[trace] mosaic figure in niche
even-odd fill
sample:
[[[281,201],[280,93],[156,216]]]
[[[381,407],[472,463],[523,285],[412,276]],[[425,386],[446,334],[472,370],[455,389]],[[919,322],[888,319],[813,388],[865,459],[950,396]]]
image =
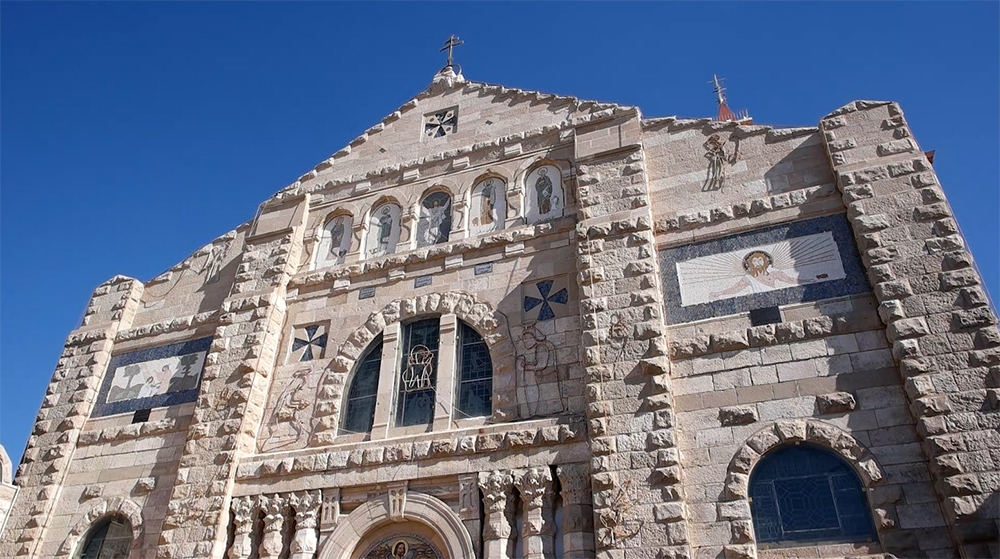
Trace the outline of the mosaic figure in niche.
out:
[[[341,215],[330,220],[324,227],[316,261],[318,267],[342,264],[349,249],[350,241],[350,230],[352,223],[352,216]]]
[[[542,398],[540,385],[553,384],[557,393],[560,407],[558,413],[564,412],[565,408],[562,402],[562,395],[560,373],[554,344],[547,340],[547,336],[532,325],[523,328],[520,341],[525,350],[517,356],[515,362],[515,369],[517,373],[517,396],[522,418],[528,418],[552,413],[548,410],[539,411],[539,403]]]
[[[394,536],[386,539],[372,546],[361,555],[361,559],[441,559],[441,555],[431,544],[416,536],[406,535],[408,536]]]
[[[264,429],[264,439],[260,446],[260,452],[268,452],[286,449],[295,445],[307,434],[306,428],[310,414],[309,410],[312,405],[308,397],[309,378],[313,373],[312,367],[306,366],[296,370],[291,381],[282,391],[275,403]]]
[[[842,279],[846,277],[839,250],[831,232],[803,236],[764,245],[682,261],[676,264],[683,306],[759,293],[765,293],[787,288]]]
[[[505,181],[495,177],[489,177],[479,182],[473,189],[471,227],[472,235],[492,232],[503,228],[506,216]]]
[[[436,192],[429,195],[423,200],[420,220],[418,226],[418,246],[428,246],[445,242],[449,239],[451,227],[451,197],[445,192]]]
[[[393,253],[399,238],[399,225],[400,209],[398,205],[391,203],[381,205],[372,213],[366,251],[369,256],[375,257]]]
[[[525,181],[526,197],[526,209],[525,213],[528,223],[534,223],[557,218],[562,216],[564,207],[563,192],[560,169],[552,165],[543,165],[530,172]]]
[[[544,167],[538,170],[538,176],[535,183],[535,189],[537,194],[539,213],[543,215],[551,213],[552,207],[553,186],[551,180],[547,175],[547,169]]]

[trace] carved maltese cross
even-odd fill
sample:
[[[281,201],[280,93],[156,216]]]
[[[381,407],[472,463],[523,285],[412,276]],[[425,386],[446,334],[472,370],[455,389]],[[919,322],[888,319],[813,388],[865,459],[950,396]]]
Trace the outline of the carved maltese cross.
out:
[[[312,325],[296,330],[292,346],[292,352],[293,356],[298,356],[297,361],[301,362],[313,360],[321,355],[327,341],[327,335],[325,326],[319,325]]]

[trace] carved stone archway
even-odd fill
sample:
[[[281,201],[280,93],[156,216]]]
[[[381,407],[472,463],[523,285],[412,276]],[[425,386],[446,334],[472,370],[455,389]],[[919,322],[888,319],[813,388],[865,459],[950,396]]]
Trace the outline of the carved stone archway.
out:
[[[458,291],[448,291],[441,293],[432,293],[394,301],[370,315],[366,322],[352,332],[338,350],[336,356],[322,376],[317,387],[314,423],[311,446],[320,446],[331,443],[339,425],[340,406],[344,391],[349,381],[348,376],[369,345],[389,324],[419,317],[446,314],[453,314],[480,333],[489,349],[494,369],[494,383],[513,384],[515,348],[509,339],[506,317],[487,303],[479,300],[470,293]]]
[[[444,541],[444,551],[450,559],[462,559],[476,557],[472,541],[460,518],[447,504],[432,496],[422,493],[408,492],[406,498],[403,519],[419,522],[428,526]],[[377,499],[360,506],[349,515],[340,519],[336,529],[326,538],[317,559],[350,559],[357,545],[369,531],[393,521],[388,506],[388,499]]]
[[[143,524],[142,509],[139,505],[127,498],[118,497],[110,500],[103,499],[89,505],[77,519],[59,550],[59,558],[71,557],[76,549],[80,540],[96,523],[104,518],[116,515],[124,517],[129,523],[132,531],[132,552],[136,551],[141,540],[140,534]]]
[[[725,546],[725,557],[735,559],[756,558],[756,537],[754,533],[749,500],[749,479],[754,467],[769,451],[789,444],[806,443],[832,450],[844,459],[859,476],[866,490],[885,484],[885,474],[872,453],[849,433],[830,423],[816,419],[794,419],[777,421],[751,435],[736,453],[728,466],[725,487],[719,506],[719,517],[733,522],[730,545]],[[880,536],[888,529],[896,528],[879,522],[884,510],[873,508],[872,513]]]

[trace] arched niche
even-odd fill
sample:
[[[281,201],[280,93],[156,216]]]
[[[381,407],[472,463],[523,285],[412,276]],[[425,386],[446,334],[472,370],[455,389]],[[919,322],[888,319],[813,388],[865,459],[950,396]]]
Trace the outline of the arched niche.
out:
[[[323,544],[317,559],[355,559],[366,550],[372,540],[385,537],[387,531],[382,528],[393,523],[399,523],[402,528],[407,523],[414,523],[430,529],[434,537],[430,540],[440,542],[442,559],[462,559],[475,557],[472,540],[460,518],[446,503],[430,495],[414,492],[407,492],[402,517],[390,518],[389,506],[387,497],[370,501],[352,511],[346,518],[342,517],[334,530]]]
[[[561,170],[554,162],[543,160],[529,169],[524,176],[524,213],[527,224],[537,223],[555,219],[562,218],[566,204],[566,197]]]
[[[324,223],[320,231],[316,251],[313,262],[313,268],[318,269],[343,264],[346,256],[350,249],[354,221],[352,215],[341,211],[337,211],[330,215]]]
[[[132,539],[130,556],[134,556],[138,551],[143,520],[141,507],[132,500],[121,497],[109,500],[102,499],[92,503],[79,513],[67,537],[60,548],[58,557],[76,559],[83,550],[83,546],[87,544],[87,539],[92,533],[104,521],[111,518],[120,518],[129,524]]]
[[[449,242],[452,226],[452,194],[442,187],[436,187],[427,192],[421,199],[418,209],[418,217],[416,231],[416,247],[426,247]]]
[[[469,225],[470,237],[494,232],[503,229],[507,214],[507,205],[506,201],[507,181],[498,175],[494,174],[488,174],[477,179],[471,190],[471,195],[469,217]]]
[[[401,232],[400,222],[402,210],[401,206],[393,200],[385,200],[373,207],[368,219],[366,238],[364,246],[364,258],[374,258],[395,253]]]

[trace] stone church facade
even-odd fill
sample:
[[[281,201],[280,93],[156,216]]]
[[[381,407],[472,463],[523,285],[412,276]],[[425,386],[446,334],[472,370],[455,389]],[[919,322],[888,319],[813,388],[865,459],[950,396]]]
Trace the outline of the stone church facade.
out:
[[[817,127],[783,128],[709,119],[647,118],[636,108],[467,81],[449,65],[428,88],[260,206],[256,216],[148,282],[117,275],[95,289],[82,324],[68,336],[14,480],[19,492],[0,542],[0,556],[21,558],[584,559],[915,557],[996,558],[1000,481],[1000,335],[984,288],[930,162],[913,138],[898,104],[857,100],[824,116]]]

